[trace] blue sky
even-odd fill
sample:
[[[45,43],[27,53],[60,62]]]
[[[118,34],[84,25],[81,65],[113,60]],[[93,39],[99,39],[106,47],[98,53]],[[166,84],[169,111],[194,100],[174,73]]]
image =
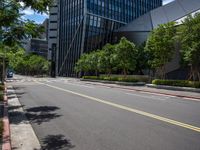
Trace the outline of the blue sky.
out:
[[[29,8],[25,10],[21,13],[25,13],[24,14],[23,18],[35,21],[36,23],[40,24],[49,16],[46,14],[39,14],[35,12]]]
[[[33,20],[37,23],[40,24],[49,16],[46,14],[40,14],[36,13],[30,9],[27,9],[22,12],[26,15],[22,16],[27,19]],[[166,4],[174,0],[163,0],[163,4]]]

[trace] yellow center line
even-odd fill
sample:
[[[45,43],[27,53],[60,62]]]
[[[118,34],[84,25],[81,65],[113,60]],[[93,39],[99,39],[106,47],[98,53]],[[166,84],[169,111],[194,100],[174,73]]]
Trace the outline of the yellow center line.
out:
[[[189,124],[184,123],[174,120],[170,119],[160,116],[156,115],[143,111],[142,111],[125,106],[118,104],[114,103],[104,100],[100,99],[90,96],[82,94],[68,90],[54,86],[47,84],[35,81],[36,83],[40,84],[45,85],[52,88],[66,92],[86,98],[91,100],[94,101],[105,104],[109,105],[113,107],[117,108],[131,112],[144,116],[158,120],[181,127],[192,130],[198,132],[200,132],[200,127],[193,126]]]

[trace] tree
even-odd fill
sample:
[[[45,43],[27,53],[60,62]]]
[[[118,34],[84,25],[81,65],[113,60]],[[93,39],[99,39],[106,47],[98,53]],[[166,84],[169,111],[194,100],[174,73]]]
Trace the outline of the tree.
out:
[[[100,59],[102,51],[98,50],[91,52],[88,54],[83,54],[80,58],[76,64],[75,69],[76,73],[77,71],[78,73],[83,71],[84,73],[84,75],[89,72],[95,72],[95,74],[97,77],[100,69]]]
[[[115,70],[117,65],[116,54],[116,45],[106,44],[101,51],[101,53],[99,55],[100,66],[101,70],[106,72],[108,75],[109,77],[110,75],[111,74],[113,70]]]
[[[37,37],[42,31],[43,33],[43,28],[35,23],[35,22],[28,20],[23,20],[22,18],[23,14],[21,13],[24,9],[29,8],[30,8],[40,13],[47,12],[47,9],[50,4],[51,6],[52,0],[36,0],[38,1],[32,0],[1,0],[0,3],[0,49],[3,53],[3,67],[2,80],[5,76],[5,55],[7,47],[8,46],[11,48],[21,44],[21,40],[26,39],[30,37]]]
[[[47,12],[47,7],[51,4],[51,0],[39,0],[35,1],[31,0],[18,0],[20,1],[12,0],[1,0],[0,3],[0,44],[6,45],[8,46],[12,46],[16,44],[20,44],[21,40],[30,37],[34,37],[38,36],[42,31],[43,33],[43,28],[32,21],[28,20],[23,20],[21,11],[29,7],[38,12]]]
[[[200,39],[200,13],[197,13],[193,16],[189,15],[182,23],[184,24],[179,27],[180,34],[179,35],[181,42],[181,48],[182,46],[181,52],[184,63],[186,63],[191,69],[189,77],[189,80],[196,80],[200,81]]]
[[[159,25],[158,28],[154,29],[148,39],[145,47],[145,51],[151,55],[153,59],[149,60],[150,67],[154,69],[154,68],[160,71],[159,75],[163,80],[165,77],[165,65],[172,60],[174,54],[175,48],[176,38],[175,40],[176,32],[175,22],[171,22],[170,23]]]
[[[89,55],[86,53],[82,55],[81,56],[79,60],[78,60],[75,66],[75,71],[78,73],[84,72],[84,75],[89,71],[90,67],[89,66],[88,59]]]
[[[135,44],[129,41],[125,38],[124,37],[122,38],[121,39],[119,44],[117,44],[116,49],[116,58],[118,61],[118,66],[117,64],[118,69],[121,69],[122,70],[125,77],[126,77],[126,76],[128,72],[128,70],[134,71],[136,67],[137,48],[136,48]]]
[[[100,68],[100,63],[99,59],[100,61],[101,51],[99,50],[95,50],[97,51],[94,51],[88,54],[88,61],[89,69],[90,71],[94,71],[96,76],[98,76],[98,75]]]
[[[137,46],[138,51],[136,59],[137,62],[135,71],[139,73],[140,75],[144,75],[143,70],[146,69],[150,69],[150,65],[149,67],[148,60],[152,59],[151,58],[151,55],[145,51],[145,47],[146,43],[145,42]]]

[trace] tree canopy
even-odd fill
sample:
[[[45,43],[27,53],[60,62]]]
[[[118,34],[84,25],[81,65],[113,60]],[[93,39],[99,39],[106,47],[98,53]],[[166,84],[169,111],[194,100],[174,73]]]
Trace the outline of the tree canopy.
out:
[[[119,43],[116,48],[117,50],[117,55],[118,65],[118,69],[122,69],[124,75],[126,76],[128,72],[128,70],[134,71],[136,67],[137,48],[136,48],[135,44],[129,41],[124,37],[122,37]]]
[[[147,41],[145,49],[152,57],[151,58],[149,61],[151,68],[154,68],[160,71],[159,74],[159,75],[161,78],[165,78],[165,65],[172,60],[175,50],[175,45],[176,39],[175,41],[176,29],[175,24],[174,22],[170,22],[170,23],[159,25],[158,28],[154,29],[151,33]]]
[[[2,60],[2,64],[3,68],[0,72],[2,77],[0,78],[4,80],[5,74],[5,61],[6,55],[11,55],[10,51],[12,51],[12,55],[19,55],[21,52],[16,52],[22,48],[18,48],[21,46],[22,40],[26,40],[27,38],[38,37],[40,33],[44,31],[44,29],[33,21],[27,20],[23,18],[24,13],[22,13],[26,8],[30,8],[39,13],[49,12],[48,11],[48,6],[50,6],[53,1],[51,0],[0,0],[0,53],[3,59]],[[23,63],[23,58],[25,57],[16,57],[20,63]],[[7,57],[11,59],[10,62],[15,59],[16,60],[17,59],[13,58]],[[39,57],[37,57],[38,61]],[[12,65],[15,66],[15,64]],[[5,54],[8,53],[10,54]]]
[[[180,26],[179,31],[180,35],[179,35],[181,43],[181,52],[183,60],[189,67],[190,65],[191,71],[189,77],[190,80],[199,80],[200,82],[200,13],[198,13],[193,16],[189,15],[182,23],[184,23]]]
[[[98,72],[103,72],[108,74],[108,77],[115,70],[121,70],[125,76],[126,76],[129,70],[131,71],[135,70],[136,65],[137,49],[134,43],[130,42],[126,38],[122,38],[119,43],[114,45],[110,44],[106,44],[102,49],[103,50],[97,50],[92,52],[88,54],[83,54],[76,64],[75,69],[76,72],[80,72],[82,71],[86,73],[91,72],[95,72],[96,75],[98,75]]]
[[[22,19],[23,14],[22,11],[27,8],[30,8],[40,13],[47,12],[48,7],[51,3],[53,1],[49,0],[36,0],[38,1],[32,0],[1,0],[0,3],[0,44],[6,45],[9,46],[13,46],[16,44],[20,44],[21,40],[30,37],[35,37],[39,35],[43,30],[41,26],[37,25],[34,21],[26,20]]]

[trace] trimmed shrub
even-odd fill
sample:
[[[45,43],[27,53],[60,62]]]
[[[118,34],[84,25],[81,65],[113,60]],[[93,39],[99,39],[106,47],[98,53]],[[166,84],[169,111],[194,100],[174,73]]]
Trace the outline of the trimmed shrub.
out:
[[[164,80],[156,79],[152,81],[152,84],[159,85],[163,85],[174,86],[187,87],[200,88],[200,82],[193,81],[183,80]]]
[[[122,77],[110,77],[106,76],[108,77],[104,76],[99,76],[101,77],[93,76],[84,76],[81,78],[86,79],[99,80],[112,81],[127,82],[139,82],[139,80],[135,78],[131,77],[124,78]]]
[[[0,91],[3,91],[4,89],[4,85],[0,84]]]
[[[3,101],[4,100],[4,96],[2,92],[0,92],[0,101]]]
[[[1,118],[0,120],[0,143],[2,140],[3,128],[3,122]]]

